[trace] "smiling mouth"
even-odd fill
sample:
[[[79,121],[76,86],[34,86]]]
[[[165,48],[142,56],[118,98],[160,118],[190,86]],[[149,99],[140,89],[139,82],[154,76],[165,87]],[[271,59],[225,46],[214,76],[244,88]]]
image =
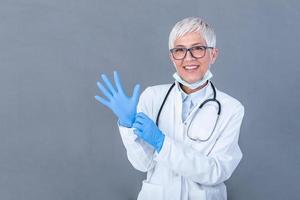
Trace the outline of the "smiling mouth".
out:
[[[189,70],[193,70],[198,68],[200,66],[198,65],[187,65],[183,67],[184,69]]]

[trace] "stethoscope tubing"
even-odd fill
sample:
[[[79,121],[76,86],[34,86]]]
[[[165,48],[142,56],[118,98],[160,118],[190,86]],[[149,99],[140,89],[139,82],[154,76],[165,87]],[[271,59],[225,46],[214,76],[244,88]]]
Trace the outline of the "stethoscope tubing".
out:
[[[191,140],[196,141],[205,142],[209,140],[213,134],[214,131],[218,122],[221,112],[221,104],[216,98],[216,90],[214,86],[211,81],[210,81],[212,89],[213,89],[213,94],[214,92],[213,98],[208,99],[203,102],[198,108],[197,112],[193,115],[187,128],[187,135]],[[190,125],[191,125],[194,118],[198,112],[206,103],[211,102],[209,101],[216,102],[218,105],[218,111],[217,115],[218,115],[213,129],[209,137],[204,140],[199,139],[195,139],[191,137],[190,138],[189,131]],[[175,83],[173,83],[168,90],[162,103],[159,110],[156,120],[156,124],[158,127],[158,123],[161,112],[169,95],[171,91],[175,85]]]

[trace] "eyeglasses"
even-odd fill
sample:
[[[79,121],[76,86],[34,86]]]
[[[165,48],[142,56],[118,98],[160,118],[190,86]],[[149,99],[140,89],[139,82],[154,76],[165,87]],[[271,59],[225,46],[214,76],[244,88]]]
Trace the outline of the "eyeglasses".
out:
[[[190,52],[192,57],[196,58],[200,58],[204,57],[207,49],[213,49],[213,47],[203,46],[195,46],[188,48],[180,47],[171,49],[170,51],[172,55],[175,60],[181,60],[185,58],[188,51]]]

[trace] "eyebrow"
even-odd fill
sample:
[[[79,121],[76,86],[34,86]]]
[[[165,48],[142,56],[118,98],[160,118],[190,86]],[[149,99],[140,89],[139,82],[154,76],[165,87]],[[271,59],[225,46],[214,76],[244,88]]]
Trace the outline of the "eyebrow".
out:
[[[206,46],[202,43],[195,43],[190,46],[201,45]],[[174,47],[186,47],[183,45],[177,45]]]

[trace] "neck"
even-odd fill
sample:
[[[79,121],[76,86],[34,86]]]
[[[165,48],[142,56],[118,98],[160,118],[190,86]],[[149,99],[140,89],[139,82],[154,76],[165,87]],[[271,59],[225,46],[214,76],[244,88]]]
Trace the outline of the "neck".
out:
[[[208,81],[205,82],[205,83],[197,88],[193,89],[191,89],[185,86],[180,83],[180,86],[182,89],[186,94],[190,94],[199,90],[200,90],[205,87],[208,83]]]

